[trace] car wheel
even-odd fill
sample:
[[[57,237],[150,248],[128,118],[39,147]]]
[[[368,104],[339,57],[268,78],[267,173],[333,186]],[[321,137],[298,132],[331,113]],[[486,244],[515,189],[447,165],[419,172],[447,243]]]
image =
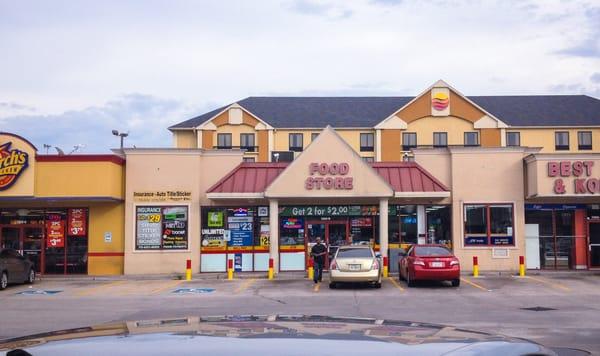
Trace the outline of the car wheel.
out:
[[[373,287],[377,289],[380,289],[382,285],[381,281],[379,281],[374,283],[373,282]]]
[[[410,278],[410,274],[407,270],[406,277],[406,282],[408,287],[414,287],[415,283],[413,279]]]
[[[33,284],[35,281],[35,273],[34,269],[30,269],[27,280],[25,282],[28,284]]]
[[[338,285],[334,282],[330,282],[329,284],[329,288],[331,289],[335,289],[337,286]]]
[[[8,276],[6,272],[2,272],[2,274],[0,278],[0,290],[4,290],[8,285]]]
[[[452,282],[452,286],[455,287],[459,287],[460,285],[460,279],[455,279],[450,282]]]

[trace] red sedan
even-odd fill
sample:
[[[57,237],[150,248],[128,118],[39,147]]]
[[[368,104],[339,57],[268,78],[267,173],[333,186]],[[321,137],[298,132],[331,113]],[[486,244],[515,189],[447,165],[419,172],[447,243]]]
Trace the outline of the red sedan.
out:
[[[399,254],[399,259],[398,263],[400,279],[405,279],[409,287],[413,287],[416,280],[437,280],[441,281],[448,280],[452,282],[452,286],[457,287],[460,285],[460,266],[459,261],[446,246],[437,244],[429,244],[425,245],[414,245],[409,248],[408,252]]]

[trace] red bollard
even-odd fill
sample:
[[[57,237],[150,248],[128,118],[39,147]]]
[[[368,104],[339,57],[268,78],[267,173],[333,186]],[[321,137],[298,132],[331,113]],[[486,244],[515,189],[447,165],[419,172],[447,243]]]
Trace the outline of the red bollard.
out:
[[[520,277],[524,277],[525,275],[525,261],[524,256],[519,256],[519,275]]]
[[[191,260],[189,259],[187,259],[186,264],[186,281],[190,281],[191,279],[192,274],[191,267]]]
[[[389,257],[385,256],[383,258],[383,277],[388,277],[388,258]]]
[[[273,271],[274,266],[274,262],[272,258],[269,258],[268,278],[269,280],[273,279],[274,269]]]
[[[228,266],[227,270],[228,276],[228,280],[232,280],[233,278],[233,259],[228,259]]]

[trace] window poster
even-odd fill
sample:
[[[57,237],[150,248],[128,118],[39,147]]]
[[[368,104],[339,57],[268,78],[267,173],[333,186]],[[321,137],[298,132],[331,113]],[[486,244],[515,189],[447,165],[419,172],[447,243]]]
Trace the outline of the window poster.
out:
[[[48,248],[64,248],[65,239],[64,226],[64,221],[59,218],[54,220],[46,220],[46,239]]]
[[[208,214],[208,227],[213,228],[223,228],[224,220],[224,212],[222,211],[209,211]]]
[[[87,217],[87,210],[82,208],[76,208],[72,209],[68,209],[68,236],[74,236],[83,237],[87,235],[86,227]]]
[[[244,247],[253,246],[253,216],[233,216],[228,218],[228,228],[230,231],[231,239],[228,246],[235,247]]]
[[[185,206],[169,206],[165,207],[157,206],[138,206],[136,209],[136,249],[141,250],[155,250],[164,249],[168,250],[187,249],[187,236],[188,208]]]

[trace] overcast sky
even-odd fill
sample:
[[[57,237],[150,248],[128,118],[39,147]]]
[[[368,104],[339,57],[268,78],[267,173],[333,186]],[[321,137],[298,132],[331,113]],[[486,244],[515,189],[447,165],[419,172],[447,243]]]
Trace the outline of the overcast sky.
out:
[[[416,95],[441,78],[466,95],[537,94],[586,94],[600,99],[600,1],[417,1],[399,0],[327,1],[299,0],[277,1],[177,1],[173,0],[107,1],[28,1],[0,0],[0,131],[13,132],[28,138],[44,153],[43,144],[61,147],[68,152],[77,144],[85,144],[84,153],[107,152],[118,145],[118,139],[110,134],[112,129],[130,132],[125,145],[141,147],[171,146],[172,141],[168,126],[248,96],[395,96]]]

